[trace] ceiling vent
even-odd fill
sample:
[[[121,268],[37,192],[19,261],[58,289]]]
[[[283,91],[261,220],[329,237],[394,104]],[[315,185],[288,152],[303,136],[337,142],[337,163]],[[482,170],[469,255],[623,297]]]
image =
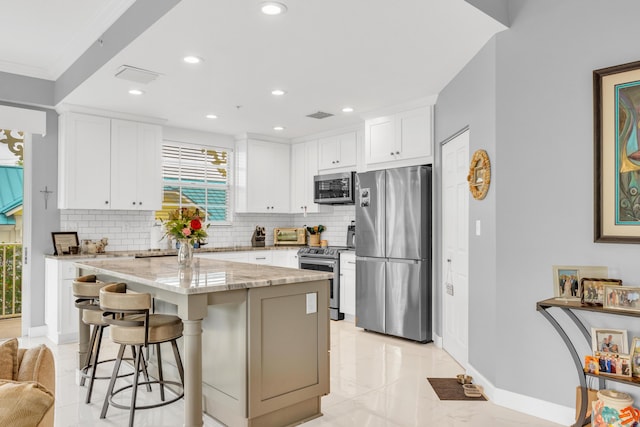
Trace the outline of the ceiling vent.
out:
[[[143,84],[147,84],[157,79],[161,74],[151,71],[147,70],[126,65],[122,65],[116,72],[115,77],[134,82]]]
[[[317,112],[306,116],[307,117],[318,119],[322,119],[333,116],[333,114],[320,111]]]

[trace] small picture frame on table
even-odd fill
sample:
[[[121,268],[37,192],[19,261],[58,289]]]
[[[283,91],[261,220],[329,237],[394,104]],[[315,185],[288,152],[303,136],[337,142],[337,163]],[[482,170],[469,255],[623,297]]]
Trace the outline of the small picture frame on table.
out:
[[[629,353],[627,333],[627,330],[615,329],[609,329],[591,328],[592,346],[592,350],[594,354],[599,353],[622,353],[627,354]]]
[[[580,281],[580,287],[581,303],[586,305],[603,306],[604,302],[604,286],[622,286],[622,280],[616,279],[590,278],[582,278]]]
[[[635,377],[640,377],[640,337],[634,337],[632,343],[631,349],[630,351],[631,357],[632,375]]]
[[[608,309],[629,311],[640,312],[640,287],[616,286],[604,286],[604,308]]]
[[[626,377],[632,377],[631,359],[629,354],[614,353],[606,352],[596,352],[594,356],[598,358],[598,374],[605,374]]]
[[[54,255],[62,255],[71,253],[69,247],[79,247],[79,242],[77,232],[52,232],[52,237],[54,249]]]
[[[597,277],[608,278],[608,267],[604,266],[563,266],[555,265],[552,267],[553,273],[554,297],[559,300],[570,301],[581,301],[580,286],[580,280],[584,277]]]

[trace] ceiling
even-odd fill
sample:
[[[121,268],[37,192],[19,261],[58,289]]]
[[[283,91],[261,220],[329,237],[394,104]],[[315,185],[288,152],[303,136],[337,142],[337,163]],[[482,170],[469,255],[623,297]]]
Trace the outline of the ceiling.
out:
[[[255,133],[286,138],[294,138],[355,125],[362,122],[362,115],[388,107],[436,95],[496,32],[505,27],[463,0],[282,0],[289,9],[283,16],[266,16],[259,11],[260,0],[183,0],[63,99],[64,103],[167,120],[165,125],[228,134]],[[20,1],[0,0],[6,22],[11,22],[13,33],[19,32],[16,21],[28,16],[28,30],[10,46],[0,45],[0,70],[54,80],[132,4],[133,0],[26,0]],[[119,67],[124,64],[160,73],[159,79],[144,85],[113,77]],[[205,59],[200,65],[188,65],[181,60],[185,55],[195,55]],[[333,113],[333,117],[320,120],[304,117],[318,111]],[[127,91],[134,87],[144,90],[143,96],[132,96]],[[275,88],[286,90],[285,96],[275,97],[270,93]],[[346,114],[340,110],[349,105],[356,111]],[[206,119],[206,114],[216,114],[218,119]],[[284,126],[284,131],[274,131],[273,126]]]

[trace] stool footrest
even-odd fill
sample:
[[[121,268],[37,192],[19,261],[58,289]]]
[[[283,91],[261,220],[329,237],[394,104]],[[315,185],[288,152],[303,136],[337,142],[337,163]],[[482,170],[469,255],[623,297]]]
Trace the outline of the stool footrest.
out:
[[[183,391],[175,397],[169,400],[163,401],[159,403],[147,405],[136,405],[134,409],[139,410],[146,409],[150,409],[159,407],[164,406],[177,401],[184,397],[184,389],[182,384],[178,382],[174,381],[160,381],[157,380],[153,381],[149,381],[139,382],[137,386],[155,384],[172,385],[180,387]],[[132,406],[128,405],[124,405],[114,402],[113,399],[117,394],[133,387],[133,384],[129,384],[114,391],[109,398],[109,403],[113,406],[120,409],[130,410]]]

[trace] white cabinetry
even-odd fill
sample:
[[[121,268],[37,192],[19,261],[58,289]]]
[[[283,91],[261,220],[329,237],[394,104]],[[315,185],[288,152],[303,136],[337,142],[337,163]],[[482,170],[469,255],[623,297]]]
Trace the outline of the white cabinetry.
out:
[[[291,213],[314,213],[331,211],[332,207],[325,205],[319,205],[314,202],[314,176],[318,174],[318,143],[316,140],[307,142],[295,144],[291,146]]]
[[[279,250],[272,250],[272,265],[275,266],[291,268],[298,268],[298,254],[297,256],[298,249],[283,249]]]
[[[264,141],[253,139],[243,139],[236,142],[236,211],[243,213],[289,213],[290,195],[290,148],[288,144]]]
[[[161,136],[160,126],[115,119],[111,121],[111,208],[126,210],[154,210],[161,209],[162,199],[161,162],[160,154]]]
[[[318,139],[318,169],[323,170],[343,168],[352,168],[356,166],[357,157],[356,159],[357,132],[349,132],[347,133]]]
[[[63,209],[131,209],[157,210],[161,208],[162,197],[160,153],[162,136],[161,126],[76,113],[63,113],[59,120],[58,189],[58,208]]]
[[[395,114],[365,121],[365,161],[367,165],[391,162],[392,165],[405,166],[417,164],[433,163],[431,120],[431,107],[426,106]]]
[[[195,254],[194,257],[200,258],[222,260],[226,261],[241,262],[249,262],[248,252],[238,251],[228,251],[223,252],[217,252],[203,253]]]
[[[72,283],[76,276],[76,268],[73,266],[75,261],[60,261],[53,259],[45,258],[45,322],[47,326],[47,337],[52,341],[57,344],[67,343],[77,341],[78,337],[78,310],[75,308],[74,303]]]
[[[59,121],[58,166],[58,208],[65,209],[110,209],[110,119],[102,117],[72,113],[67,113],[60,116]]]
[[[340,310],[344,313],[346,318],[351,319],[355,319],[356,292],[355,288],[356,284],[356,273],[355,266],[356,260],[354,251],[343,251],[340,255]]]
[[[195,254],[195,257],[201,258],[240,262],[250,263],[292,268],[298,268],[298,260],[297,253],[298,249],[278,249],[276,250],[264,250],[242,251],[230,251],[202,253]]]

